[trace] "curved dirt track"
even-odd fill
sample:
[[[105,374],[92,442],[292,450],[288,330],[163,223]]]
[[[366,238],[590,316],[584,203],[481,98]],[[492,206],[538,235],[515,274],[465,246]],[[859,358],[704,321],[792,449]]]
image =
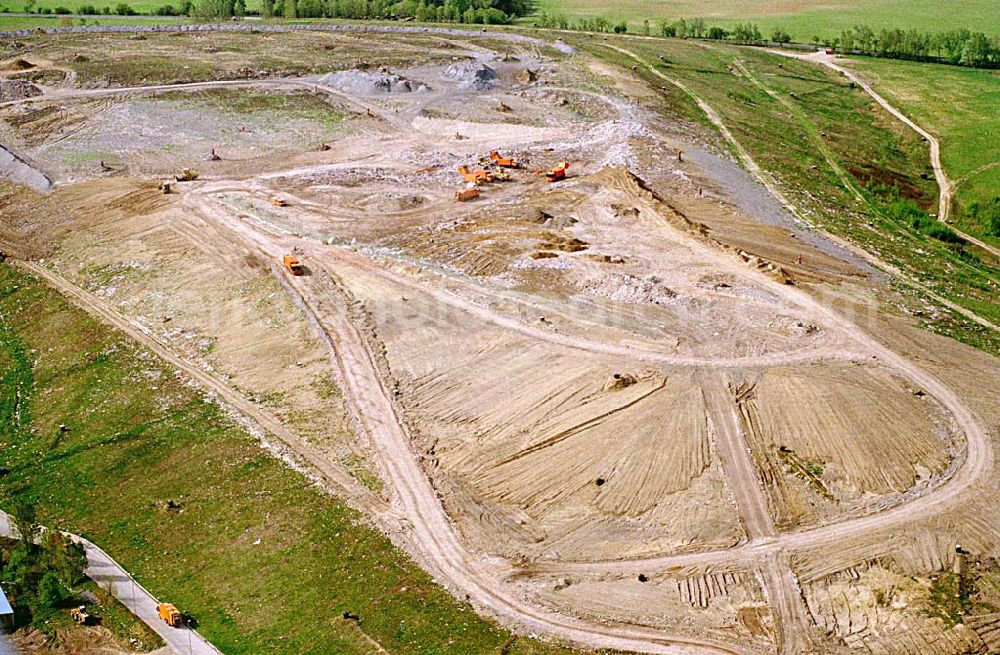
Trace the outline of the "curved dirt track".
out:
[[[953,392],[942,383],[803,292],[776,283],[761,275],[762,281],[797,305],[807,307],[859,343],[860,351],[905,375],[909,380],[938,400],[952,415],[968,441],[964,461],[952,477],[937,488],[884,512],[796,532],[774,534],[765,517],[749,524],[756,525],[749,543],[732,549],[620,561],[588,562],[540,562],[524,569],[554,573],[580,572],[614,574],[636,574],[686,565],[739,562],[752,566],[763,563],[769,596],[782,616],[782,652],[805,653],[805,620],[794,575],[779,565],[788,550],[818,546],[890,528],[947,508],[970,493],[975,482],[990,471],[993,456],[986,430]],[[348,320],[346,308],[330,308],[329,295],[309,282],[294,280],[294,287],[323,330],[337,360],[340,382],[376,448],[405,515],[413,522],[414,536],[425,563],[494,613],[590,646],[613,647],[603,637],[585,639],[578,622],[566,623],[502,591],[503,569],[485,576],[475,554],[469,552],[456,534],[435,490],[424,474],[379,373],[367,341]],[[215,209],[203,198],[190,200],[190,205],[209,218],[221,219],[226,227],[273,259],[293,244],[309,248],[304,242],[270,230],[263,235],[258,227]],[[477,305],[462,306],[486,321],[524,333],[527,326]],[[745,471],[737,477],[743,498],[752,498],[755,492]],[[335,261],[346,255],[340,247],[312,247],[313,254],[334,254]],[[629,649],[655,653],[653,642],[631,643]],[[723,255],[709,252],[722,268],[728,267]],[[605,348],[584,342],[575,345],[602,352]],[[335,281],[337,273],[323,264],[324,275]],[[712,366],[707,359],[690,365]],[[358,265],[359,256],[350,256],[351,264]],[[526,334],[534,337],[533,327]]]

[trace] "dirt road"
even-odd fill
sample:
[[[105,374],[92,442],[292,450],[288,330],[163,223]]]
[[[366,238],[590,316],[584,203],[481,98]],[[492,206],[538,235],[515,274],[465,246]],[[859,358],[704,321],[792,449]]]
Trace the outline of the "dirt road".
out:
[[[776,535],[774,522],[769,510],[766,496],[757,473],[757,469],[747,445],[732,401],[733,395],[725,385],[719,374],[703,373],[700,377],[710,424],[730,489],[735,496],[741,521],[751,542]]]
[[[336,363],[335,377],[361,428],[375,448],[379,463],[395,492],[395,502],[412,526],[412,540],[421,563],[448,584],[462,590],[473,602],[489,613],[534,630],[555,635],[568,641],[589,647],[684,655],[699,653],[741,653],[746,651],[712,641],[663,634],[659,631],[639,627],[597,625],[538,608],[506,590],[503,580],[513,571],[509,565],[487,562],[469,550],[456,532],[435,490],[421,467],[410,437],[399,418],[368,342],[353,324],[335,267],[319,258],[313,260],[315,274],[287,281],[310,314],[310,324],[321,330],[321,340],[329,346],[331,359]],[[234,235],[269,258],[288,250],[288,244],[270,241],[227,212],[209,212],[205,219],[215,218],[231,229]]]
[[[173,651],[179,655],[223,655],[220,651],[196,631],[186,626],[179,628],[169,627],[158,615],[157,606],[160,601],[132,578],[127,571],[98,546],[86,539],[77,535],[65,533],[74,541],[84,546],[88,562],[85,572],[88,577],[102,586],[110,586],[112,595],[163,639]],[[18,536],[6,512],[0,511],[0,535],[10,538]]]
[[[948,223],[955,185],[948,178],[941,161],[941,142],[930,132],[915,122],[877,93],[869,82],[852,70],[836,64],[836,55],[829,55],[821,51],[809,55],[778,50],[770,50],[774,53],[823,65],[843,75],[859,86],[889,113],[926,139],[930,147],[930,160],[939,190],[939,198],[938,221]],[[951,224],[952,229],[967,241],[1000,259],[1000,249],[962,231]]]

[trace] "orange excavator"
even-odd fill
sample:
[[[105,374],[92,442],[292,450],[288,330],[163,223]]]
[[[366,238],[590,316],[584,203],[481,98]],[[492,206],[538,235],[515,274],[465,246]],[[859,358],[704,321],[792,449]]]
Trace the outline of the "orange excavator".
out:
[[[512,158],[502,156],[496,151],[492,151],[489,156],[490,160],[497,166],[504,168],[520,168],[520,163],[516,160]]]
[[[468,166],[463,165],[458,168],[458,172],[463,176],[467,183],[478,185],[494,181],[493,180],[493,175],[490,171],[483,169],[470,170]]]
[[[545,174],[547,181],[551,183],[567,179],[566,178],[566,172],[570,165],[565,161],[561,161],[553,168],[547,171]]]

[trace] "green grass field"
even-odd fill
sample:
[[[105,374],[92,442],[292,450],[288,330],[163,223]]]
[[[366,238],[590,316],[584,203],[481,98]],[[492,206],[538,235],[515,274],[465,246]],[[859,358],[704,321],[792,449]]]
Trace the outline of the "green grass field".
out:
[[[375,651],[374,641],[393,654],[451,654],[566,655],[569,651],[530,639],[515,637],[477,616],[472,608],[455,600],[354,511],[275,459],[217,406],[205,400],[154,357],[70,305],[37,280],[0,263],[0,436],[5,494],[35,500],[43,523],[83,534],[107,550],[157,596],[173,602],[199,622],[201,631],[228,655],[326,655],[330,653],[366,655]],[[181,510],[167,510],[167,499],[180,503]],[[341,618],[345,610],[360,617],[358,621]]]
[[[158,17],[154,18],[147,16],[124,17],[110,16],[97,19],[82,19],[65,16],[0,16],[0,31],[86,25],[144,25],[167,22],[176,23],[192,22],[186,18],[179,19]]]
[[[963,0],[948,2],[933,0],[842,0],[833,4],[816,0],[734,0],[727,2],[707,3],[701,0],[622,0],[612,4],[590,0],[537,0],[537,12],[561,13],[571,17],[604,17],[614,21],[627,20],[632,32],[640,28],[644,19],[655,25],[659,19],[704,18],[709,24],[730,28],[738,22],[755,21],[766,34],[779,25],[788,31],[796,41],[809,42],[814,35],[823,38],[837,36],[842,30],[858,24],[866,24],[876,30],[884,27],[933,31],[967,28],[1000,35],[1000,15],[995,0]]]
[[[875,88],[900,109],[938,138],[942,146],[942,162],[949,177],[956,183],[955,214],[960,226],[982,236],[981,226],[970,220],[964,209],[974,202],[1000,196],[1000,78],[998,71],[968,69],[944,65],[865,58],[855,58],[844,61],[877,82]],[[1000,238],[993,238],[994,243],[1000,244]]]
[[[818,225],[873,252],[948,299],[1000,324],[1000,298],[995,291],[1000,280],[1000,264],[963,246],[932,237],[925,222],[915,222],[890,210],[899,196],[932,210],[937,199],[926,145],[914,132],[884,112],[876,112],[869,96],[839,76],[819,66],[774,55],[760,49],[675,39],[641,40],[609,37],[609,42],[628,49],[669,76],[682,82],[716,109],[735,136],[761,166],[775,176],[786,194]],[[927,326],[993,353],[1000,353],[1000,341],[996,334],[946,311],[940,319]],[[705,123],[705,117],[687,95],[669,84],[662,92],[668,113]],[[586,37],[568,37],[569,41],[611,61],[631,67],[635,61]],[[636,71],[658,89],[665,84],[641,65]],[[850,189],[859,190],[866,202],[858,203]],[[740,61],[750,74],[750,78],[735,67]]]

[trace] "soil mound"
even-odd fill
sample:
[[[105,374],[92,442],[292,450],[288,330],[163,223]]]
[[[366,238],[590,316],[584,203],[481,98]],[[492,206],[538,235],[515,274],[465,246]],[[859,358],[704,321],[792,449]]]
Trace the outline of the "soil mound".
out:
[[[27,70],[35,67],[33,64],[23,59],[19,58],[3,66],[4,70],[16,71]]]
[[[457,82],[461,87],[478,91],[487,91],[497,87],[497,74],[494,69],[480,62],[468,60],[451,64],[441,73],[441,77],[446,80]]]
[[[342,91],[357,95],[372,95],[406,93],[429,90],[427,86],[422,83],[407,79],[397,74],[382,72],[371,72],[359,70],[349,70],[327,74],[321,78],[320,82],[334,87]]]
[[[635,304],[648,303],[660,305],[668,304],[676,298],[676,293],[655,276],[640,277],[629,274],[614,274],[604,276],[586,285],[586,290],[595,295],[607,298],[613,301],[629,304]]]

